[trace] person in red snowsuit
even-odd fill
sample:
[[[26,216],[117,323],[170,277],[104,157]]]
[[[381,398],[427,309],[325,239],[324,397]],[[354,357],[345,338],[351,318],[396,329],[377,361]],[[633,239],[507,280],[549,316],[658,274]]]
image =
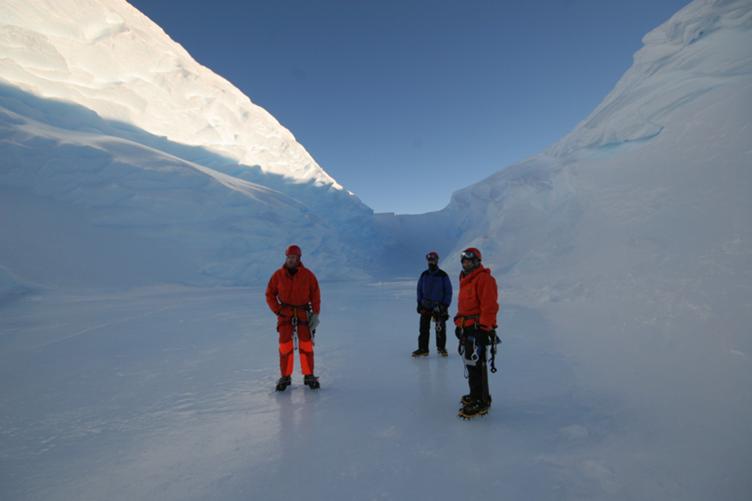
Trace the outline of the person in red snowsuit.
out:
[[[294,365],[294,351],[296,340],[300,356],[301,370],[304,376],[304,383],[313,389],[319,388],[318,379],[314,374],[313,336],[320,311],[320,291],[318,282],[313,272],[306,268],[301,261],[302,251],[297,245],[290,245],[285,252],[286,257],[284,265],[271,276],[266,291],[266,301],[271,311],[277,315],[277,329],[279,336],[279,348],[281,377],[277,385],[277,391],[283,391],[290,383]]]
[[[494,359],[498,338],[496,334],[497,316],[499,309],[497,284],[490,270],[481,264],[481,252],[475,248],[466,248],[461,255],[462,271],[460,275],[460,289],[458,297],[458,314],[454,317],[456,328],[456,335],[460,343],[459,349],[467,370],[470,393],[461,398],[463,406],[458,414],[462,417],[468,418],[486,414],[491,403],[491,398],[488,387],[487,356],[487,347],[491,347],[492,359],[492,371],[495,372]]]

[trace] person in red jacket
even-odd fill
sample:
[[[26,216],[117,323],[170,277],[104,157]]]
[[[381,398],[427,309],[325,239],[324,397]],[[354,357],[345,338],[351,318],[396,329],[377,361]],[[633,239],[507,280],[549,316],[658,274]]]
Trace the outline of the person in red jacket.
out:
[[[487,414],[491,401],[488,386],[487,347],[491,346],[492,358],[492,372],[495,372],[494,359],[496,346],[498,339],[496,334],[497,316],[499,309],[497,284],[490,270],[481,264],[481,252],[475,248],[466,248],[461,255],[462,271],[460,275],[460,287],[458,299],[458,314],[454,317],[456,328],[455,332],[460,343],[459,350],[466,366],[470,393],[461,397],[462,407],[459,412],[459,416],[467,419]]]
[[[266,301],[271,311],[277,315],[277,329],[279,336],[280,367],[281,375],[276,387],[277,391],[283,391],[290,385],[294,364],[294,349],[297,342],[300,355],[301,370],[304,376],[304,383],[312,389],[320,388],[318,379],[314,374],[313,334],[318,323],[318,316],[320,312],[320,292],[318,282],[313,272],[306,268],[301,261],[302,251],[297,245],[290,245],[285,252],[286,257],[284,265],[271,276],[266,291]]]

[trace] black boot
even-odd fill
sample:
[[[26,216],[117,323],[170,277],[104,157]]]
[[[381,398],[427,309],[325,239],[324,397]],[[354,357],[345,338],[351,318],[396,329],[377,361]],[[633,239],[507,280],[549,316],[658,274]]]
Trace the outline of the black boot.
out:
[[[276,391],[284,391],[291,383],[291,377],[289,376],[282,376],[278,381],[277,385],[276,386]]]
[[[313,375],[305,375],[304,378],[304,384],[308,386],[309,386],[310,389],[319,389],[320,385],[317,377]]]
[[[429,351],[427,350],[418,349],[412,352],[412,357],[420,357],[427,356],[429,355]]]
[[[447,357],[448,355],[448,351],[447,353],[446,349],[440,348],[438,348],[438,353],[443,357]]]
[[[460,402],[462,406],[467,405],[472,403],[473,401],[471,394],[466,394],[461,397],[461,401]],[[489,405],[489,407],[492,401],[492,397],[489,395],[488,399]]]
[[[459,411],[458,416],[464,419],[472,419],[476,417],[486,415],[488,412],[491,403],[487,403],[480,400],[475,401],[470,403],[463,406]]]

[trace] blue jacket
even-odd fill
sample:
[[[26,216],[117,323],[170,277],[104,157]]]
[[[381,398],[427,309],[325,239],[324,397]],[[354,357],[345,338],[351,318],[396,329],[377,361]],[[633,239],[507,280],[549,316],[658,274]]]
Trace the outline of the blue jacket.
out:
[[[452,296],[452,287],[451,282],[447,273],[437,267],[435,271],[428,269],[424,271],[421,275],[417,285],[417,297],[418,305],[431,310],[435,305],[443,305],[447,307],[451,304]]]

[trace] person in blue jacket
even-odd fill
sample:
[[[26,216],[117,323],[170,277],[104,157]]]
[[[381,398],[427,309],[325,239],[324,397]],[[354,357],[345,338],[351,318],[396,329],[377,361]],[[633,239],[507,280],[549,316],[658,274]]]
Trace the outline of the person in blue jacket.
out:
[[[420,315],[418,349],[411,353],[413,357],[427,356],[429,352],[428,346],[431,320],[435,320],[436,340],[437,350],[441,356],[447,356],[446,345],[446,322],[448,318],[448,311],[452,298],[452,286],[448,274],[438,267],[439,256],[436,252],[432,251],[425,256],[429,267],[420,276],[417,286],[417,311]]]

